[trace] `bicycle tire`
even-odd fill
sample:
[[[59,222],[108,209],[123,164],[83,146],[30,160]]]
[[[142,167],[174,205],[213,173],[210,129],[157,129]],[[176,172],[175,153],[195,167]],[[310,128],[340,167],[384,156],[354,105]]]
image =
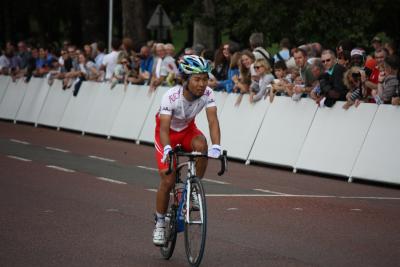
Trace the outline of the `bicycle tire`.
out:
[[[205,194],[203,186],[199,178],[195,177],[191,179],[190,193],[195,192],[197,195],[199,204],[199,208],[197,209],[192,208],[193,203],[193,199],[189,193],[189,207],[187,207],[190,213],[190,222],[187,221],[185,215],[185,228],[184,232],[185,242],[185,249],[188,262],[192,266],[199,266],[203,257],[205,248],[206,237],[207,227],[207,211],[206,207]],[[190,223],[196,221],[200,223]]]
[[[176,218],[177,208],[173,201],[169,208],[167,215],[165,215],[169,217],[169,224],[167,225],[168,229],[167,230],[168,232],[167,241],[165,245],[160,247],[160,251],[162,256],[165,260],[169,260],[172,256],[175,248],[177,236],[176,223]]]

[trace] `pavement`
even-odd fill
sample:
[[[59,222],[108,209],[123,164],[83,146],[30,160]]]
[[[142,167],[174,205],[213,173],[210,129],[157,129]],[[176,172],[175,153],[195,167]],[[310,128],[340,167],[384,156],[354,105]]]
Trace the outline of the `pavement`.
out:
[[[59,131],[55,129],[0,121],[0,266],[188,266],[185,255],[182,235],[178,236],[177,246],[172,258],[168,261],[162,259],[158,249],[151,242],[155,196],[159,180],[154,157],[154,147],[147,145],[137,145],[132,141],[107,139],[99,136],[84,136],[76,132]],[[202,266],[400,266],[400,188],[392,185],[360,182],[349,183],[344,179],[319,176],[315,174],[293,173],[289,170],[261,166],[245,165],[239,162],[229,162],[228,171],[222,178],[216,174],[219,169],[219,161],[211,160],[203,181],[207,195],[208,223],[207,241]]]

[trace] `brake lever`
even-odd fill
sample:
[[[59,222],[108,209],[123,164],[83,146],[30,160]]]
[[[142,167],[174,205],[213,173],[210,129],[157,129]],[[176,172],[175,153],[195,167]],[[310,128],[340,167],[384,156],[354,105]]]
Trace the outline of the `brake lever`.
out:
[[[225,150],[223,150],[223,152],[221,156],[219,158],[221,162],[221,169],[218,173],[217,172],[218,176],[222,176],[225,172],[226,170],[227,172],[227,151]]]

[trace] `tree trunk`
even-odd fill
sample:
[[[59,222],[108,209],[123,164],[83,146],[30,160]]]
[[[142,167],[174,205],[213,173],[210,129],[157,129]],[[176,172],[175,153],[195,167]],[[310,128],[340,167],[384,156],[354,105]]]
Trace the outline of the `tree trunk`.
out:
[[[148,37],[146,28],[147,18],[143,0],[122,0],[122,19],[123,33],[123,37],[128,37],[132,39],[134,43],[141,43],[146,41]]]
[[[193,45],[198,44],[202,44],[208,49],[215,50],[216,44],[216,30],[214,20],[215,22],[215,5],[213,0],[202,0],[202,4],[204,9],[203,15],[199,18],[195,19],[194,23],[193,34]]]
[[[108,5],[108,1],[101,0],[103,1],[80,1],[80,11],[82,26],[82,40],[84,44],[89,44],[96,41],[106,41],[106,37],[108,21]]]

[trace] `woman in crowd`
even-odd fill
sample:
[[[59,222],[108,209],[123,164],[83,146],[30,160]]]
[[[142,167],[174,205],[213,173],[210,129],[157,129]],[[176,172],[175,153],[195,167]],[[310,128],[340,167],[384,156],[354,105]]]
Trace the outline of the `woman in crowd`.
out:
[[[254,88],[250,88],[250,103],[253,103],[259,101],[262,97],[266,97],[269,93],[271,88],[271,84],[274,79],[274,77],[271,72],[272,72],[271,66],[269,64],[265,59],[257,59],[254,64],[254,68],[257,74],[259,80],[258,81],[258,90],[254,90]]]

